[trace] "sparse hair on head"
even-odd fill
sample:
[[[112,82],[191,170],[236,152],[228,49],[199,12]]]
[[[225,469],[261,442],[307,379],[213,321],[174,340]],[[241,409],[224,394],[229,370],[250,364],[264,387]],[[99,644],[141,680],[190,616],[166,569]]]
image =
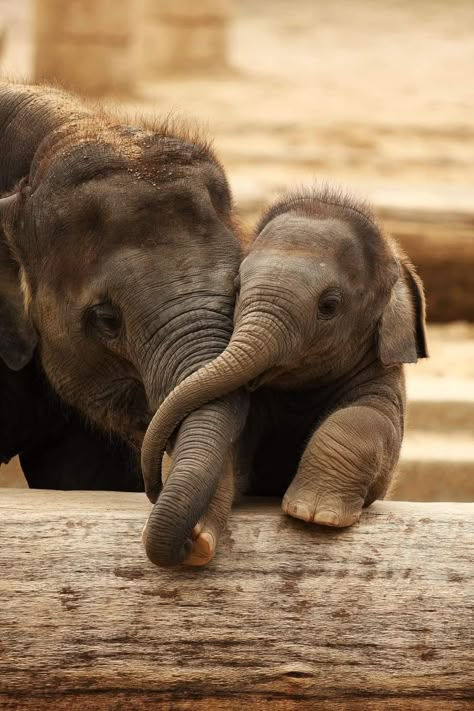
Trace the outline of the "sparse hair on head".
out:
[[[256,234],[260,233],[272,220],[281,215],[290,212],[305,216],[323,219],[334,217],[349,221],[356,220],[365,222],[372,229],[379,230],[374,216],[368,204],[364,201],[355,197],[341,188],[327,184],[318,184],[309,188],[303,188],[286,194],[270,206],[261,218],[256,227]]]
[[[0,88],[15,93],[32,96],[31,105],[36,107],[40,115],[52,116],[51,127],[37,147],[36,153],[30,167],[30,178],[31,184],[40,180],[52,154],[69,153],[88,144],[97,144],[99,152],[103,148],[103,162],[109,161],[116,169],[120,169],[120,157],[126,163],[148,146],[164,156],[172,156],[175,165],[190,160],[213,163],[223,172],[223,167],[215,154],[211,142],[197,123],[170,113],[158,117],[120,107],[114,108],[92,100],[85,99],[54,84],[32,85],[17,83],[0,82]]]
[[[276,218],[288,213],[317,220],[336,219],[347,223],[351,228],[365,255],[366,263],[371,271],[371,275],[374,282],[382,281],[379,287],[383,288],[383,278],[379,266],[391,258],[395,259],[397,255],[394,245],[386,236],[378,224],[368,204],[340,188],[326,184],[317,184],[309,188],[300,189],[287,194],[277,201],[264,213],[257,226],[254,239]]]

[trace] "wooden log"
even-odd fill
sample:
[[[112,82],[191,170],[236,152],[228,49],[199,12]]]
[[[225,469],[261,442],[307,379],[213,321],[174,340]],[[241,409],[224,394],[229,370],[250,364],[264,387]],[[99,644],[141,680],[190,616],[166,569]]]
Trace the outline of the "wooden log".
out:
[[[306,525],[284,516],[275,502],[246,502],[235,512],[216,559],[207,569],[160,570],[146,561],[139,537],[149,506],[140,494],[49,492],[2,490],[0,497],[1,542],[0,549],[0,708],[22,709],[232,709],[300,709],[344,711],[397,709],[472,710],[474,687],[473,564],[474,504],[441,504],[375,503],[353,529],[338,531]]]

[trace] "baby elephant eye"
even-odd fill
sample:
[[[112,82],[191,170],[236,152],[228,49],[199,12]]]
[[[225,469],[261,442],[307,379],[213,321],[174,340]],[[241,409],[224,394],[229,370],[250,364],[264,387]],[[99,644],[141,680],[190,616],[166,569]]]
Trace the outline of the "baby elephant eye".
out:
[[[118,309],[109,303],[101,303],[92,306],[87,310],[86,315],[87,326],[94,332],[101,337],[107,339],[113,339],[117,337],[120,331],[122,323]]]
[[[331,288],[324,292],[321,296],[318,303],[318,318],[324,320],[328,320],[334,317],[339,311],[342,301],[342,295],[339,289]]]

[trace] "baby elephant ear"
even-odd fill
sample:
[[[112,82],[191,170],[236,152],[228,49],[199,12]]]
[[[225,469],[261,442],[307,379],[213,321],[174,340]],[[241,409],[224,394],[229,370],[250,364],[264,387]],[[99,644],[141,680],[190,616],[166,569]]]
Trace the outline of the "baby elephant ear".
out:
[[[32,358],[37,342],[37,336],[33,326],[25,311],[22,292],[20,284],[19,271],[17,264],[13,261],[0,228],[0,358],[11,370],[20,371]]]
[[[403,258],[400,265],[400,276],[393,287],[390,300],[385,308],[379,323],[378,340],[378,349],[379,357],[383,364],[388,366],[406,363],[416,363],[418,359],[428,357],[426,334],[426,313],[425,300],[422,283],[408,259]]]

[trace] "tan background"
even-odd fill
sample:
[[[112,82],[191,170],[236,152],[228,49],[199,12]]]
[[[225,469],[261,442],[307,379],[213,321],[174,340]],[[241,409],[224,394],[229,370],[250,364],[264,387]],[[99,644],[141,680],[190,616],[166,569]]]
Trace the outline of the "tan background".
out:
[[[179,73],[162,70],[152,75],[142,56],[154,26],[143,22],[145,2],[133,2],[135,82],[129,96],[119,100],[130,113],[181,115],[204,126],[214,141],[230,177],[241,213],[251,219],[262,204],[287,188],[316,179],[331,179],[375,200],[383,196],[402,195],[404,200],[440,202],[472,210],[474,187],[474,92],[472,79],[474,64],[474,3],[467,0],[442,1],[426,0],[376,2],[372,0],[341,0],[318,2],[307,0],[232,0],[226,32],[226,58],[207,72]],[[404,498],[472,499],[474,495],[474,327],[464,324],[430,327],[431,361],[407,369],[412,404],[399,484],[392,495]],[[7,32],[2,65],[2,76],[27,79],[33,75],[34,26],[31,3],[26,0],[0,0],[0,21]],[[0,485],[19,482],[19,478],[1,468]],[[110,26],[119,27],[119,3],[113,4],[115,14]]]

